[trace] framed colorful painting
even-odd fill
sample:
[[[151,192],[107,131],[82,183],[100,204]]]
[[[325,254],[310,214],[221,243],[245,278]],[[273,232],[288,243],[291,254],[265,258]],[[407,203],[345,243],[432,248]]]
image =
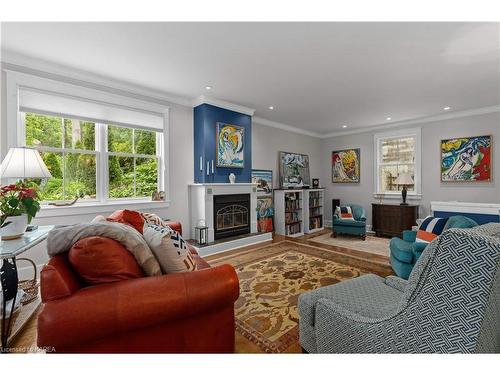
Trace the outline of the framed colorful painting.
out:
[[[309,156],[301,154],[279,151],[279,166],[280,188],[290,188],[308,186],[310,185],[309,160]]]
[[[273,187],[273,174],[272,170],[262,170],[252,169],[252,183],[258,184],[257,189],[257,194],[261,195],[264,194],[271,194]]]
[[[360,183],[360,149],[358,148],[356,149],[349,149],[334,151],[332,151],[332,183]]]
[[[273,201],[272,196],[261,196],[257,198],[257,216],[258,232],[273,232],[273,218],[274,214],[273,205]]]
[[[492,163],[491,159],[492,151],[492,137],[489,135],[481,136],[454,138],[441,141],[441,182],[487,182],[492,180]]]
[[[217,167],[236,168],[244,168],[244,127],[218,122],[216,125],[216,141],[217,145],[216,156],[216,161]]]

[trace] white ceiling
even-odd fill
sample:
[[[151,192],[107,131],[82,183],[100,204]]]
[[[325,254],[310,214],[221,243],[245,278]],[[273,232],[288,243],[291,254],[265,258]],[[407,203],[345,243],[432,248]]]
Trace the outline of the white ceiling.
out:
[[[451,111],[460,111],[500,104],[500,23],[2,23],[2,50],[32,57],[189,98],[206,95],[256,109],[256,116],[316,133],[326,134],[343,130],[342,125],[348,125],[348,130],[442,114],[444,106],[452,106]],[[209,93],[204,87],[208,85],[214,86]]]

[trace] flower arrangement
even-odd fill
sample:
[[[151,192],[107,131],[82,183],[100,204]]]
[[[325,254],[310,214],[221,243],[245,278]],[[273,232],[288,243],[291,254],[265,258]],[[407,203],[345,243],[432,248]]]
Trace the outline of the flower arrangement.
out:
[[[25,214],[28,216],[28,224],[40,209],[40,204],[38,201],[38,196],[36,188],[31,187],[28,183],[22,181],[15,184],[7,185],[0,188],[0,210],[1,212],[0,221],[2,228],[7,217],[19,216]]]

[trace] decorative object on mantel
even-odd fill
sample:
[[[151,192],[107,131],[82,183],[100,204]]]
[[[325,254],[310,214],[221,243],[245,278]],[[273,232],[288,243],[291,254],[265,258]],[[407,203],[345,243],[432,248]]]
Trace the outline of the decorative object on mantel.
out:
[[[360,149],[358,148],[356,149],[349,149],[336,151],[332,151],[332,183],[360,183]]]
[[[312,188],[319,188],[320,184],[320,182],[319,178],[313,178],[312,181]]]
[[[309,162],[309,156],[301,154],[279,151],[279,170],[280,188],[298,188],[310,185]]]
[[[217,143],[216,148],[217,162],[217,167],[244,168],[244,128],[240,126],[232,125],[219,122],[217,124]]]
[[[230,173],[228,177],[229,178],[229,182],[232,184],[234,184],[236,179],[236,175],[235,177],[234,173]]]
[[[208,228],[204,220],[200,219],[195,227],[195,240],[198,245],[204,245],[208,244]]]
[[[403,185],[402,192],[401,190],[402,196],[402,203],[399,204],[402,205],[407,205],[406,200],[407,194],[407,190],[406,186],[409,185],[414,185],[414,183],[413,179],[411,175],[407,173],[401,173],[397,178],[395,182],[396,185]]]
[[[491,181],[492,162],[491,160],[492,138],[491,134],[482,136],[466,137],[443,140],[441,140],[441,182],[487,182]]]

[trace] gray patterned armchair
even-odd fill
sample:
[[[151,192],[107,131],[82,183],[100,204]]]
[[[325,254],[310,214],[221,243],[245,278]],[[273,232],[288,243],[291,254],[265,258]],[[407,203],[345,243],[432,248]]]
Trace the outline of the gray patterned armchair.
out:
[[[303,294],[299,297],[300,331],[300,342],[305,351],[312,353],[469,353],[500,352],[500,224],[491,223],[470,229],[452,229],[445,232],[428,246],[416,264],[407,282],[394,276],[384,278],[370,274]]]

